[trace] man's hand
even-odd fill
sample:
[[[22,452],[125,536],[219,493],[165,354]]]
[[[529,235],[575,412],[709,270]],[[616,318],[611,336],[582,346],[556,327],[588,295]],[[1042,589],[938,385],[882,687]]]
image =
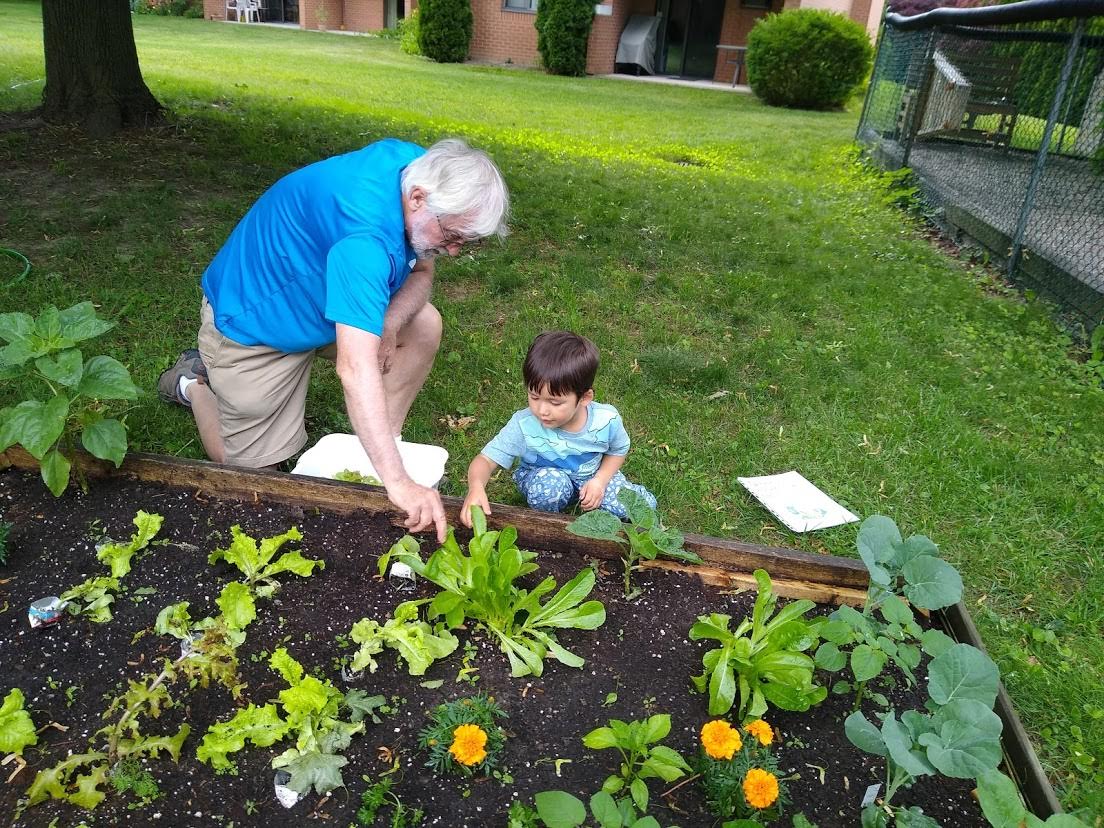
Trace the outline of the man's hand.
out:
[[[436,490],[416,484],[411,479],[406,482],[387,488],[388,497],[394,505],[406,512],[407,516],[404,526],[411,532],[419,532],[432,525],[436,525],[437,539],[438,543],[445,543],[447,524],[445,512],[440,495]]]
[[[580,488],[579,495],[579,505],[585,511],[590,511],[598,508],[603,501],[608,483],[596,476],[590,479]]]
[[[378,348],[378,364],[381,375],[385,375],[389,373],[391,369],[393,359],[397,345],[397,332],[394,328],[389,330],[385,324]]]
[[[469,490],[466,496],[460,512],[460,520],[463,525],[469,528],[473,527],[472,526],[471,506],[476,506],[480,507],[485,515],[491,514],[491,508],[484,488],[473,488]]]

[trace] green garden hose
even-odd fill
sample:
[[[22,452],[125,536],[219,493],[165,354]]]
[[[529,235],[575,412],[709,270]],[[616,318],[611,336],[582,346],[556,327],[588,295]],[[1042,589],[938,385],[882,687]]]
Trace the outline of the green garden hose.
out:
[[[10,257],[23,264],[23,269],[21,273],[8,282],[0,286],[0,289],[6,289],[12,287],[22,281],[31,272],[31,265],[27,257],[15,250],[4,248],[0,248],[0,255]]]

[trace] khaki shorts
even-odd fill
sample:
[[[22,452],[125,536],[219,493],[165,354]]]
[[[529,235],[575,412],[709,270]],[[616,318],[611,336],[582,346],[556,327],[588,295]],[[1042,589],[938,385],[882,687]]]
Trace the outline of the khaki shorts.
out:
[[[336,346],[302,352],[288,353],[264,346],[245,346],[222,335],[214,325],[213,310],[205,296],[202,303],[198,348],[208,372],[210,387],[217,400],[221,436],[225,447],[225,460],[229,464],[253,468],[273,465],[288,459],[300,451],[307,440],[304,422],[305,404],[312,363],[316,355],[333,360],[336,356]]]

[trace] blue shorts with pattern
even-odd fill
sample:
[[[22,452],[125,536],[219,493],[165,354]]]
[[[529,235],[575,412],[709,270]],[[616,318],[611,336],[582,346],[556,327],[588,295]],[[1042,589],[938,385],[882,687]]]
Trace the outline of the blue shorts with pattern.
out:
[[[531,508],[549,512],[562,512],[578,497],[579,489],[587,480],[577,480],[563,470],[552,467],[538,467],[521,465],[513,474],[513,479]],[[618,494],[624,487],[641,495],[654,510],[657,504],[656,498],[643,486],[629,482],[622,472],[617,472],[611,479],[599,508],[609,512],[621,519],[627,519],[627,511],[617,498]]]

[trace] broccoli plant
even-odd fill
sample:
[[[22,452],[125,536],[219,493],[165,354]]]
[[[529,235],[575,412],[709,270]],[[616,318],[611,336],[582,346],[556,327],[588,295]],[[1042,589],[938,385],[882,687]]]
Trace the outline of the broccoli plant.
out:
[[[138,391],[125,367],[112,357],[100,355],[85,359],[77,344],[100,335],[113,328],[115,324],[98,318],[90,301],[62,310],[50,305],[36,317],[17,312],[0,314],[0,340],[8,344],[0,349],[0,381],[41,381],[48,391],[45,400],[28,398],[12,407],[0,409],[0,452],[18,443],[40,462],[42,479],[53,494],[58,497],[69,485],[72,455],[78,435],[83,446],[90,454],[120,466],[127,449],[126,427],[121,420],[109,415],[108,401],[136,399]],[[88,485],[78,470],[82,490]]]
[[[638,493],[628,489],[622,489],[618,497],[628,513],[630,524],[626,525],[610,512],[598,509],[585,513],[568,525],[567,530],[578,536],[615,542],[624,546],[622,558],[624,569],[623,583],[625,599],[631,599],[640,593],[632,590],[631,574],[641,568],[641,561],[652,560],[660,557],[692,563],[702,563],[698,555],[683,548],[684,538],[681,532],[675,529],[663,527],[656,513]]]

